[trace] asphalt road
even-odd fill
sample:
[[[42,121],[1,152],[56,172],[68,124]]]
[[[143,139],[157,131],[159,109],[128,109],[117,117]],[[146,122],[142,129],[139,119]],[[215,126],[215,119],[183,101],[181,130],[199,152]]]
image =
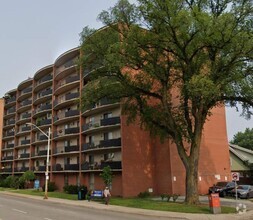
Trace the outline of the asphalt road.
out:
[[[0,220],[101,220],[150,220],[155,218],[153,217],[123,213],[113,212],[107,210],[103,210],[91,209],[84,207],[78,207],[51,202],[42,200],[35,200],[27,198],[19,197],[8,195],[0,194]],[[159,218],[159,220],[168,220],[169,218]],[[172,219],[186,219],[182,217],[183,218],[170,218]]]

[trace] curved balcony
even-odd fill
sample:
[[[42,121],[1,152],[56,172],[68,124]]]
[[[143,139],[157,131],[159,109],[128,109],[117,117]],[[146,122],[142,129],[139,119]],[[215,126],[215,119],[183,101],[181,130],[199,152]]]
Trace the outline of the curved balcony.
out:
[[[63,130],[59,130],[55,132],[54,131],[53,138],[55,140],[62,140],[66,139],[66,140],[68,139],[79,135],[79,127],[74,127],[70,128],[67,128]]]
[[[83,74],[83,78],[86,82],[87,81],[90,79],[90,75],[95,71],[99,69],[100,69],[104,68],[104,64],[101,62],[99,63],[94,63],[88,67],[84,68]]]
[[[110,110],[120,106],[120,103],[118,102],[114,102],[109,100],[105,98],[103,99],[102,99],[97,103],[92,106],[89,107],[85,109],[83,113],[82,112],[82,116],[86,117],[92,115],[93,115]]]
[[[16,122],[17,125],[24,124],[31,121],[31,113],[25,113],[21,115],[20,116],[20,117]]]
[[[22,101],[32,96],[32,87],[29,87],[24,89],[20,92],[19,98],[18,96],[17,101],[21,102]]]
[[[80,54],[79,47],[77,47],[65,52],[56,59],[55,64],[56,69],[55,78],[57,80],[59,80],[59,76],[61,76],[67,70],[74,67],[75,69],[76,63]],[[65,77],[64,75],[63,79]]]
[[[39,136],[33,139],[32,140],[32,145],[35,145],[44,143],[44,144],[48,142],[48,139],[45,135],[41,134]]]
[[[3,133],[3,140],[15,139],[14,138],[15,132],[13,131],[7,131],[7,133],[6,131],[4,135]]]
[[[80,76],[78,75],[74,75],[76,76],[71,76],[63,80],[59,81],[56,85],[54,95],[57,95],[62,94],[75,88],[78,88],[80,83]]]
[[[37,95],[34,99],[34,103],[32,104],[37,105],[42,103],[46,103],[45,102],[52,99],[52,89],[50,88],[51,89],[47,89],[37,94]]]
[[[12,97],[5,98],[5,108],[8,108],[15,105],[16,103],[16,96],[12,96]]]
[[[78,97],[79,99],[80,95],[79,92],[74,92],[76,93],[70,93],[65,95],[65,97],[61,100],[55,100],[54,103],[54,110],[58,110],[65,107],[70,106],[70,105],[75,103]]]
[[[29,134],[31,131],[31,127],[29,126],[25,127],[22,127],[16,134],[16,136],[20,136]]]
[[[47,69],[45,70],[47,71],[41,72],[34,77],[35,83],[34,88],[34,92],[37,92],[46,88],[50,86],[52,86],[53,73],[52,72],[53,67],[49,68],[51,69]]]
[[[41,105],[39,109],[38,107],[33,113],[33,118],[36,118],[41,117],[41,116],[46,114],[47,113],[52,111],[52,104],[43,104],[45,105]]]
[[[30,146],[31,142],[31,140],[22,140],[17,144],[19,145],[14,148],[25,148]]]
[[[65,123],[72,121],[76,121],[79,117],[80,115],[80,111],[78,110],[70,110],[62,114],[60,114],[54,117],[54,125],[57,125]]]
[[[121,138],[115,138],[117,139],[104,140],[100,140],[99,144],[89,143],[84,143],[82,146],[82,152],[95,151],[99,151],[103,150],[103,151],[107,150],[111,151],[112,149],[116,149],[121,148]]]
[[[5,121],[6,120],[10,118],[14,118],[15,116],[16,111],[16,107],[11,107],[13,108],[9,108],[6,112],[4,116]]]
[[[3,128],[5,130],[9,130],[15,126],[15,119],[11,118],[13,119],[6,120],[4,125]]]
[[[32,100],[26,100],[22,102],[21,101],[20,105],[17,110],[17,113],[20,113],[28,110],[31,109]]]
[[[119,127],[121,122],[119,115],[118,117],[114,117],[103,119],[99,120],[101,121],[86,124],[82,126],[82,132],[83,134],[87,134],[95,132],[107,131],[112,129],[115,128]]]
[[[14,144],[6,144],[4,148],[0,149],[3,151],[12,151],[14,148]]]
[[[9,162],[13,161],[14,158],[12,154],[11,156],[3,156],[1,160],[3,162]]]

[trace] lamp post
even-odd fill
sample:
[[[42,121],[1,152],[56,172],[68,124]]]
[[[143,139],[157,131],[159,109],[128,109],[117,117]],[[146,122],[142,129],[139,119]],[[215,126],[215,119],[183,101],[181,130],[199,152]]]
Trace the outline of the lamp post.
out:
[[[45,190],[44,199],[48,199],[48,188],[49,172],[49,157],[50,143],[50,139],[51,131],[49,126],[48,130],[48,134],[47,134],[37,126],[35,124],[31,123],[27,123],[25,124],[30,125],[36,127],[42,134],[46,136],[48,140],[47,151],[46,169],[45,176]]]

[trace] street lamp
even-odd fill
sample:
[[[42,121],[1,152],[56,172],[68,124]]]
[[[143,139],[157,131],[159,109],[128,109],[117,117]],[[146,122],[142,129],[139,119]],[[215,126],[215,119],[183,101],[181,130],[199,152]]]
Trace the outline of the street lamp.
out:
[[[48,140],[47,153],[46,167],[45,178],[46,178],[45,183],[45,190],[44,199],[48,199],[48,188],[49,172],[49,157],[50,141],[50,134],[51,136],[50,126],[48,129],[48,134],[47,134],[37,126],[35,124],[31,123],[27,123],[25,124],[30,125],[36,127],[42,134],[46,136]]]

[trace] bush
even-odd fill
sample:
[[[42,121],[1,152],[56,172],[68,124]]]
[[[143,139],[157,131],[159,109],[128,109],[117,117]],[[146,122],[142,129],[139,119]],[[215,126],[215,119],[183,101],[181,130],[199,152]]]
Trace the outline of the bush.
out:
[[[83,185],[80,186],[76,185],[65,185],[63,188],[64,192],[68,193],[69,194],[78,194],[79,189],[80,190],[84,190],[86,195],[87,191],[87,187]]]
[[[138,195],[139,198],[146,198],[150,197],[150,193],[147,191],[143,191],[145,192],[140,192]]]
[[[13,186],[13,182],[15,181],[15,177],[13,176],[8,176],[4,181],[4,187],[6,187],[13,188],[10,186]]]
[[[58,189],[57,188],[57,187],[55,183],[53,182],[48,182],[48,192],[52,192]],[[43,191],[45,191],[45,184],[43,187]]]
[[[173,197],[169,194],[166,195],[167,201],[168,202],[169,202],[171,197]]]
[[[174,202],[176,202],[177,198],[178,200],[179,194],[174,194],[172,195],[173,201]]]
[[[19,189],[24,189],[25,187],[26,180],[25,180],[24,176],[21,176],[18,181],[19,183]]]

